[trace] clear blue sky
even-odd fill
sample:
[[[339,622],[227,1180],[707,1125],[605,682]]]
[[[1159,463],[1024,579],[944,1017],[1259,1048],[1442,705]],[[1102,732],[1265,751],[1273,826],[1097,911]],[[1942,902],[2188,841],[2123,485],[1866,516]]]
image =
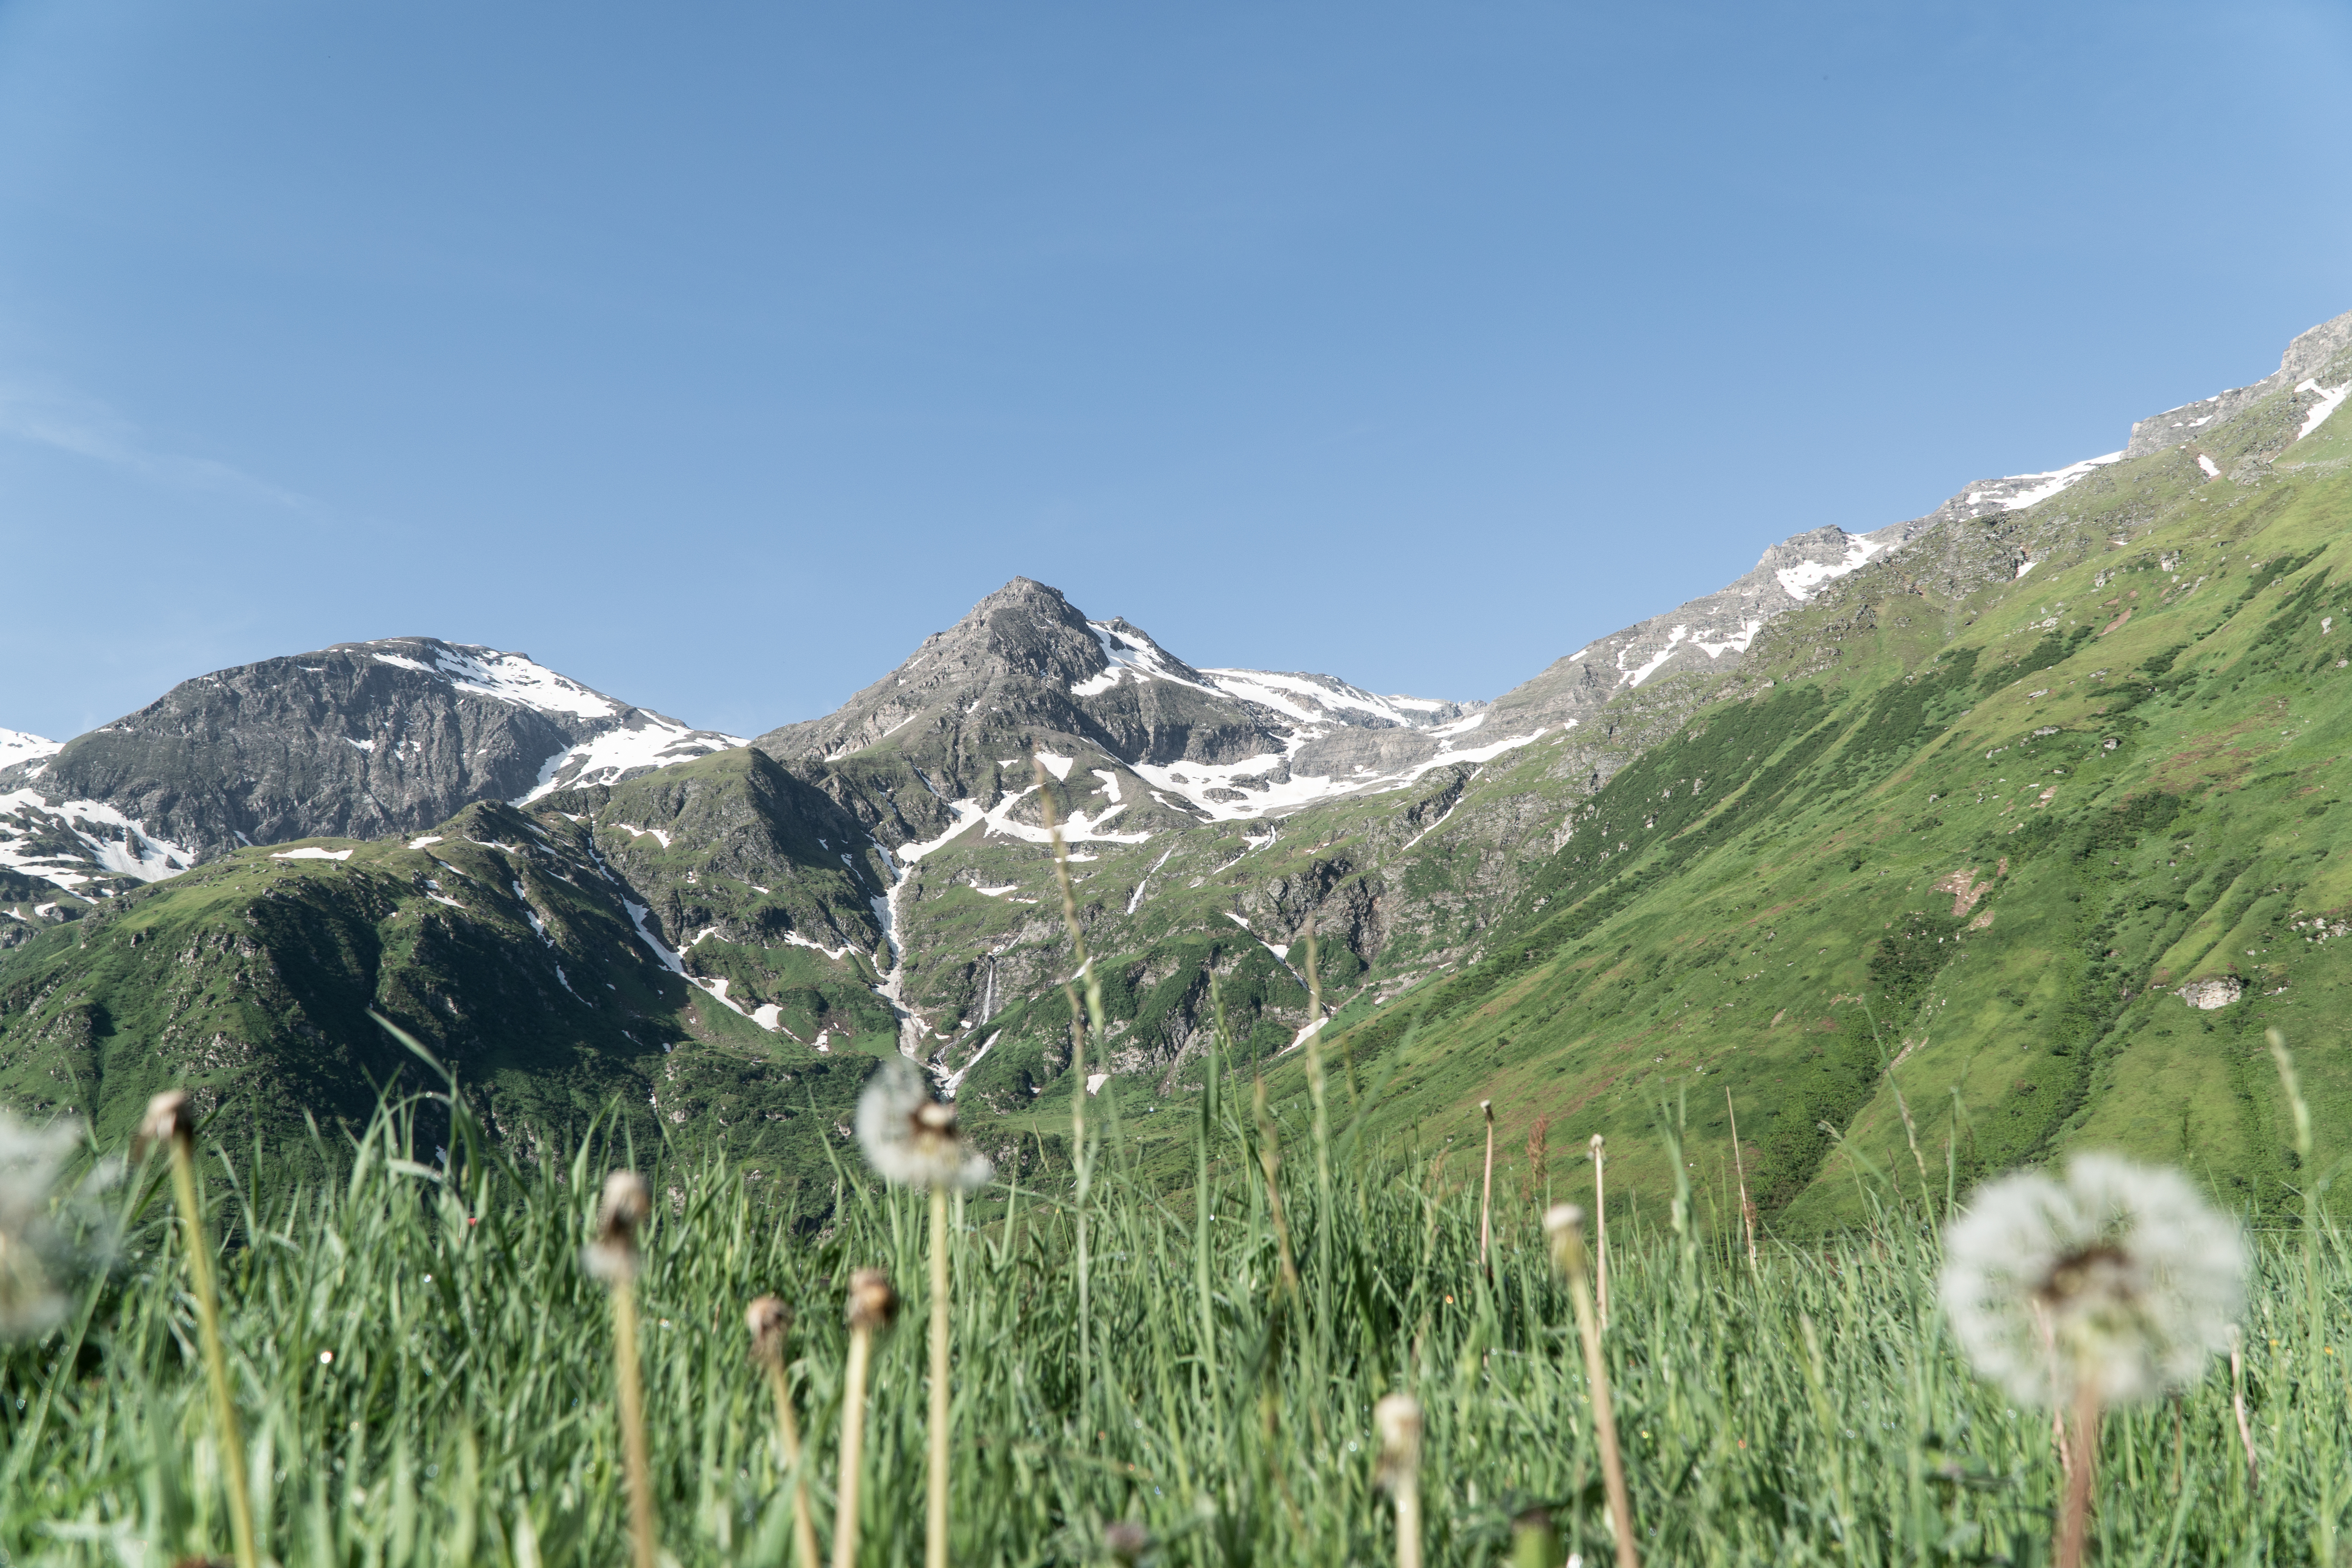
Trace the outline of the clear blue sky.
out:
[[[2053,467],[2121,446],[2130,419],[2267,374],[2288,336],[2352,305],[2344,87],[2352,78],[2352,8],[2330,5],[643,5],[236,0],[14,0],[0,28],[0,725],[69,737],[209,668],[337,641],[416,632],[519,649],[622,698],[740,734],[824,711],[1016,573],[1060,585],[1093,616],[1124,614],[1193,661],[1328,671],[1384,690],[1490,697],[1591,637],[1720,584],[1791,531],[1916,516],[1971,479]]]

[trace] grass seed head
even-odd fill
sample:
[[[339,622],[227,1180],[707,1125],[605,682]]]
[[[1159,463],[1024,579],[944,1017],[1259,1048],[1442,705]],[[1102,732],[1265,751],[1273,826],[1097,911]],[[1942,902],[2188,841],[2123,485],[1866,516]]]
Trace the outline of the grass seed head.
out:
[[[67,1300],[54,1286],[44,1255],[49,1248],[48,1208],[51,1192],[62,1165],[79,1140],[74,1124],[62,1121],[37,1130],[0,1110],[0,1339],[26,1338],[44,1332],[63,1315]]]
[[[782,1360],[785,1339],[793,1321],[792,1313],[781,1299],[772,1295],[764,1295],[749,1303],[745,1315],[755,1359],[764,1365],[775,1365]]]
[[[2086,1379],[2102,1405],[2142,1400],[2194,1382],[2210,1354],[2224,1350],[2241,1307],[2248,1257],[2237,1225],[2210,1206],[2182,1173],[2100,1153],[2073,1159],[2060,1182],[2040,1173],[2018,1173],[1985,1186],[1947,1233],[1941,1300],[1957,1338],[1979,1373],[2021,1401],[2046,1406],[2070,1405]]]
[[[617,1170],[609,1174],[603,1187],[597,1223],[597,1236],[584,1252],[584,1264],[590,1275],[608,1284],[618,1284],[635,1277],[639,1264],[638,1232],[651,1214],[650,1192],[644,1178],[632,1171]]]
[[[1408,1394],[1397,1393],[1382,1397],[1373,1408],[1375,1432],[1380,1445],[1379,1475],[1381,1484],[1393,1489],[1414,1474],[1419,1468],[1423,1418],[1417,1400]]]
[[[900,1301],[885,1270],[865,1268],[852,1273],[848,1289],[846,1321],[850,1330],[875,1332],[887,1331],[894,1321]]]
[[[855,1129],[866,1160],[875,1170],[894,1184],[930,1189],[970,1190],[985,1184],[993,1173],[992,1163],[961,1136],[955,1106],[932,1099],[919,1070],[904,1058],[889,1058],[860,1096]]]

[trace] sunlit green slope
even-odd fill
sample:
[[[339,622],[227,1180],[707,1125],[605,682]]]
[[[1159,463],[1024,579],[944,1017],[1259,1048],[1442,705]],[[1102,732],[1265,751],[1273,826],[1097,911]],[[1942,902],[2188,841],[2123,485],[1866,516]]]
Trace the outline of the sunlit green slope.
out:
[[[1857,578],[1768,631],[1741,680],[1575,809],[1573,837],[1530,878],[1472,966],[1378,1007],[1357,1005],[1323,1039],[1344,1107],[1343,1063],[1383,1089],[1370,1125],[1395,1137],[1473,1144],[1481,1099],[1496,1102],[1507,1184],[1517,1183],[1532,1123],[1548,1117],[1553,1190],[1589,1190],[1584,1140],[1607,1134],[1613,1176],[1662,1194],[1669,1180],[1653,1131],[1662,1110],[1688,1117],[1690,1179],[1732,1215],[1737,1178],[1783,1225],[1802,1226],[1853,1213],[1861,1166],[1934,1187],[2075,1145],[2100,1144],[2186,1163],[2244,1202],[2273,1205],[2299,1178],[2263,1030],[2278,1026],[2300,1050],[2325,1163],[2341,1155],[2352,1107],[2352,1037],[2343,1004],[2352,861],[2338,854],[2337,760],[2352,743],[2352,627],[2346,621],[2352,430],[2321,430],[2278,453],[2311,398],[2280,395],[2210,445],[2118,463],[2052,503]],[[1950,595],[1934,576],[1974,552],[2024,551],[2028,574]],[[1302,1052],[1277,1077],[1277,1099],[1299,1093]]]

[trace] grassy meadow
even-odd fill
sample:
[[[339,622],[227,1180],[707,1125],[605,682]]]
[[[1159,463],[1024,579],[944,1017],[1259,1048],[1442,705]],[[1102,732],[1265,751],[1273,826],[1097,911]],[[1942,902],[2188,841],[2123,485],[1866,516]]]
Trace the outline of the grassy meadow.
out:
[[[798,1314],[786,1349],[822,1542],[831,1542],[844,1355],[843,1285],[853,1268],[887,1268],[906,1302],[873,1370],[859,1562],[910,1563],[923,1550],[926,1275],[922,1194],[886,1191],[845,1152],[837,1192],[767,1194],[720,1156],[681,1157],[600,1139],[534,1165],[511,1163],[460,1115],[449,1170],[410,1143],[420,1101],[384,1110],[330,1184],[278,1184],[270,1151],[203,1145],[230,1366],[264,1556],[286,1563],[617,1563],[628,1552],[608,1300],[580,1264],[604,1172],[634,1164],[656,1198],[637,1291],[661,1548],[679,1564],[788,1563],[792,1521],[768,1388],[748,1353],[744,1303],[773,1291]],[[1496,1183],[1490,1270],[1481,1268],[1477,1154],[1430,1162],[1286,1125],[1271,1190],[1256,1124],[1227,1096],[1194,1114],[1192,1180],[1178,1193],[1124,1169],[1118,1140],[1100,1145],[1087,1203],[1087,1318],[1079,1317],[1077,1211],[1066,1176],[996,1184],[959,1205],[954,1234],[952,1561],[995,1563],[1113,1562],[1118,1521],[1148,1531],[1141,1561],[1175,1565],[1390,1563],[1392,1508],[1375,1482],[1374,1401],[1410,1390],[1426,1413],[1423,1485],[1429,1563],[1612,1561],[1586,1380],[1567,1292],[1547,1261],[1528,1184]],[[1608,1356],[1643,1561],[1659,1563],[2042,1563],[2063,1481],[2048,1413],[2017,1408],[1962,1364],[1935,1301],[1942,1190],[1878,1187],[1866,1226],[1807,1248],[1766,1241],[1755,1259],[1703,1196],[1610,1217]],[[220,1463],[169,1186],[154,1159],[79,1210],[110,1259],[75,1291],[63,1326],[0,1352],[0,1563],[161,1564],[229,1552]],[[2245,1340],[2242,1436],[2226,1361],[2179,1399],[2107,1420],[2093,1548],[2099,1563],[2335,1563],[2352,1490],[2352,1347],[2341,1318],[2352,1275],[2343,1237],[2318,1227],[2263,1237]],[[1541,1507],[1557,1521],[1558,1547],[1514,1559],[1513,1519]],[[1682,1163],[1668,1122],[1652,1156]]]

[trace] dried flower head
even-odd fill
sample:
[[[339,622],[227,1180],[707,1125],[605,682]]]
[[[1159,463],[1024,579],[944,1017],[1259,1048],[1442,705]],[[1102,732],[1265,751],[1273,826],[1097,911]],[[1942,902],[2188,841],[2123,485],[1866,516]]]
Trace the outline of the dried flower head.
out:
[[[1380,1447],[1378,1472],[1381,1484],[1392,1489],[1418,1471],[1423,1421],[1419,1403],[1409,1394],[1398,1393],[1385,1396],[1376,1403],[1373,1413],[1375,1431]]]
[[[1110,1555],[1121,1563],[1133,1564],[1139,1561],[1150,1548],[1150,1535],[1144,1526],[1133,1521],[1120,1520],[1107,1526],[1104,1531],[1104,1545]]]
[[[173,1089],[162,1092],[152,1097],[137,1131],[135,1142],[142,1152],[149,1147],[194,1135],[195,1118],[185,1091]]]
[[[985,1184],[992,1174],[992,1162],[971,1148],[960,1133],[954,1106],[932,1099],[919,1070],[904,1058],[892,1057],[860,1095],[855,1131],[869,1164],[891,1183],[932,1189],[972,1189]]]
[[[792,1313],[781,1299],[772,1295],[763,1295],[749,1304],[745,1314],[755,1359],[764,1365],[775,1365],[782,1361],[785,1339],[793,1321]]]
[[[50,1195],[60,1169],[79,1142],[78,1127],[63,1121],[37,1130],[0,1110],[0,1339],[26,1338],[45,1331],[63,1315],[67,1300],[55,1287],[48,1258],[54,1240],[48,1221]]]
[[[1556,1267],[1565,1272],[1580,1271],[1585,1265],[1585,1247],[1583,1236],[1584,1210],[1572,1204],[1555,1205],[1545,1212],[1542,1222],[1547,1243]]]
[[[1590,1148],[1597,1154],[1604,1151],[1605,1142],[1603,1135],[1596,1132],[1590,1137]]]
[[[885,1271],[873,1268],[854,1270],[848,1286],[846,1321],[851,1331],[886,1331],[894,1321],[900,1301]]]
[[[1960,1343],[1978,1371],[2023,1403],[2067,1405],[2085,1379],[2102,1405],[2146,1399],[2195,1380],[2208,1355],[2223,1349],[2241,1306],[2248,1255],[2237,1226],[2208,1205],[2186,1177],[2172,1169],[2143,1166],[2112,1155],[2085,1154],[2070,1162],[2062,1183],[2038,1173],[2016,1173],[1984,1187],[1947,1233],[1941,1299]]]
[[[651,1214],[650,1192],[644,1179],[634,1172],[617,1169],[609,1174],[602,1190],[595,1238],[585,1250],[583,1263],[591,1276],[609,1284],[619,1284],[634,1278],[639,1264],[638,1232]]]

